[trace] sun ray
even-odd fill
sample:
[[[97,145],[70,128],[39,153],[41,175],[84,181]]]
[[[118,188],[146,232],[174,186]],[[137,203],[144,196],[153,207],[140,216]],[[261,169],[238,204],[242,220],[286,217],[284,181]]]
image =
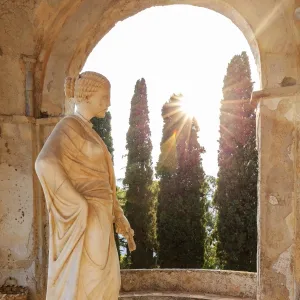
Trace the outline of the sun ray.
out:
[[[174,157],[174,147],[178,138],[183,138],[187,141],[186,146],[187,148],[190,139],[191,131],[192,126],[194,118],[191,108],[192,106],[187,102],[182,101],[182,97],[180,95],[180,101],[173,103],[168,103],[168,108],[171,110],[163,115],[163,118],[172,118],[171,122],[167,126],[166,130],[170,130],[173,126],[175,128],[170,137],[162,144],[163,154],[161,157],[161,163],[167,167],[172,167],[172,161],[174,164],[174,160],[178,159]],[[184,102],[186,105],[182,105]],[[184,136],[185,133],[188,136]]]
[[[262,20],[257,28],[255,32],[255,36],[259,37],[267,28],[268,27],[272,26],[272,25],[278,16],[279,15],[282,13],[285,0],[281,0],[275,4],[272,10],[266,16],[262,18]]]
[[[189,101],[182,101],[180,108],[186,115],[189,118],[193,118],[195,113],[195,109],[191,102]]]

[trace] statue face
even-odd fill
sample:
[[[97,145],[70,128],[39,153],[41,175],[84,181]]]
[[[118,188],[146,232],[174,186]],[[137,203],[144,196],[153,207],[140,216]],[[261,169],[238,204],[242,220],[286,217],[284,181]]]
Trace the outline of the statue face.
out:
[[[102,88],[104,89],[99,89],[91,98],[90,96],[89,102],[96,117],[100,118],[104,118],[108,108],[110,105],[110,88]]]

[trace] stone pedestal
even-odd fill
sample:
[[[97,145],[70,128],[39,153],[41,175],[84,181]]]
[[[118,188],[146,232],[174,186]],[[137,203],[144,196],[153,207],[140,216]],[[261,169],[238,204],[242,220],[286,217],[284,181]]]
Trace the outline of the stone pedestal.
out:
[[[253,101],[257,101],[257,143],[259,155],[259,187],[258,232],[259,239],[258,244],[258,300],[299,300],[300,274],[299,263],[300,255],[300,165],[300,85],[289,87],[282,87],[260,91],[253,94]]]

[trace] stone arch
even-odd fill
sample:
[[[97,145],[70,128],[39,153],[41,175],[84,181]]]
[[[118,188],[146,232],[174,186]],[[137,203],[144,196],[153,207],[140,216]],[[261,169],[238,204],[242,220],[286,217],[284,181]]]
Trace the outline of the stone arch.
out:
[[[259,299],[270,300],[279,295],[287,299],[296,299],[296,294],[299,290],[300,275],[291,268],[284,267],[297,260],[300,252],[295,243],[300,239],[295,228],[300,226],[295,220],[299,219],[298,201],[299,187],[294,183],[300,181],[297,166],[297,147],[298,139],[294,133],[298,129],[299,86],[278,89],[278,84],[285,75],[300,79],[299,40],[299,22],[292,19],[296,3],[292,1],[268,0],[259,1],[217,0],[102,0],[42,0],[34,12],[34,38],[36,45],[34,56],[37,60],[35,67],[35,91],[34,96],[36,103],[35,117],[40,117],[40,111],[46,111],[49,116],[57,116],[64,113],[63,79],[67,75],[76,75],[83,66],[90,52],[101,39],[117,22],[125,19],[147,8],[158,5],[187,4],[204,7],[216,11],[232,20],[244,34],[252,49],[260,74],[263,91],[254,95],[259,103],[258,124],[258,139],[265,141],[258,145],[260,160],[259,203],[260,201],[259,216],[258,295]],[[40,126],[36,126],[37,130],[33,135],[38,145],[38,150],[45,134],[40,132]],[[36,124],[55,124],[58,118],[47,120],[35,120]],[[43,266],[47,263],[38,258]]]
[[[249,23],[239,9],[229,4],[230,1],[216,0],[212,1],[208,0],[191,0],[187,1],[183,0],[178,1],[174,0],[161,0],[145,1],[135,0],[131,1],[125,0],[121,0],[113,3],[105,8],[95,0],[88,0],[75,9],[70,7],[72,14],[66,13],[68,16],[63,24],[58,19],[59,15],[53,22],[53,29],[50,25],[46,28],[52,28],[52,30],[46,31],[44,39],[44,46],[39,52],[39,56],[36,73],[36,116],[40,116],[40,111],[44,111],[49,115],[56,116],[65,113],[64,105],[63,84],[64,77],[67,75],[76,75],[82,68],[89,54],[104,35],[108,33],[118,21],[121,21],[143,10],[157,5],[188,4],[213,10],[229,18],[244,34],[252,50],[260,76],[262,79],[261,64],[261,53],[258,40],[253,29],[253,24]],[[55,32],[55,38],[52,36]]]

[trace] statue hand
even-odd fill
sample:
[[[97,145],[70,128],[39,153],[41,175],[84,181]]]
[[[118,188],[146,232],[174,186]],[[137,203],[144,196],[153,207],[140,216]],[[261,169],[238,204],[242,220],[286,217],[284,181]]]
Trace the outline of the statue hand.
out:
[[[124,235],[124,236],[126,239],[128,243],[128,247],[130,251],[131,252],[135,250],[136,250],[136,245],[134,239],[134,229],[133,231],[130,227],[129,229]]]
[[[136,250],[136,246],[133,236],[130,236],[128,240],[127,239],[129,251],[132,252]]]
[[[123,235],[127,233],[128,232],[130,232],[131,228],[129,223],[126,217],[123,215],[122,217],[116,218],[114,222],[115,222],[116,228],[117,233],[119,233]]]
[[[128,243],[128,247],[130,251],[131,252],[135,250],[136,250],[136,246],[133,236],[134,238],[134,231],[131,227],[126,217],[124,216],[122,216],[122,217],[115,220],[116,228],[117,233],[122,234],[126,239]]]

